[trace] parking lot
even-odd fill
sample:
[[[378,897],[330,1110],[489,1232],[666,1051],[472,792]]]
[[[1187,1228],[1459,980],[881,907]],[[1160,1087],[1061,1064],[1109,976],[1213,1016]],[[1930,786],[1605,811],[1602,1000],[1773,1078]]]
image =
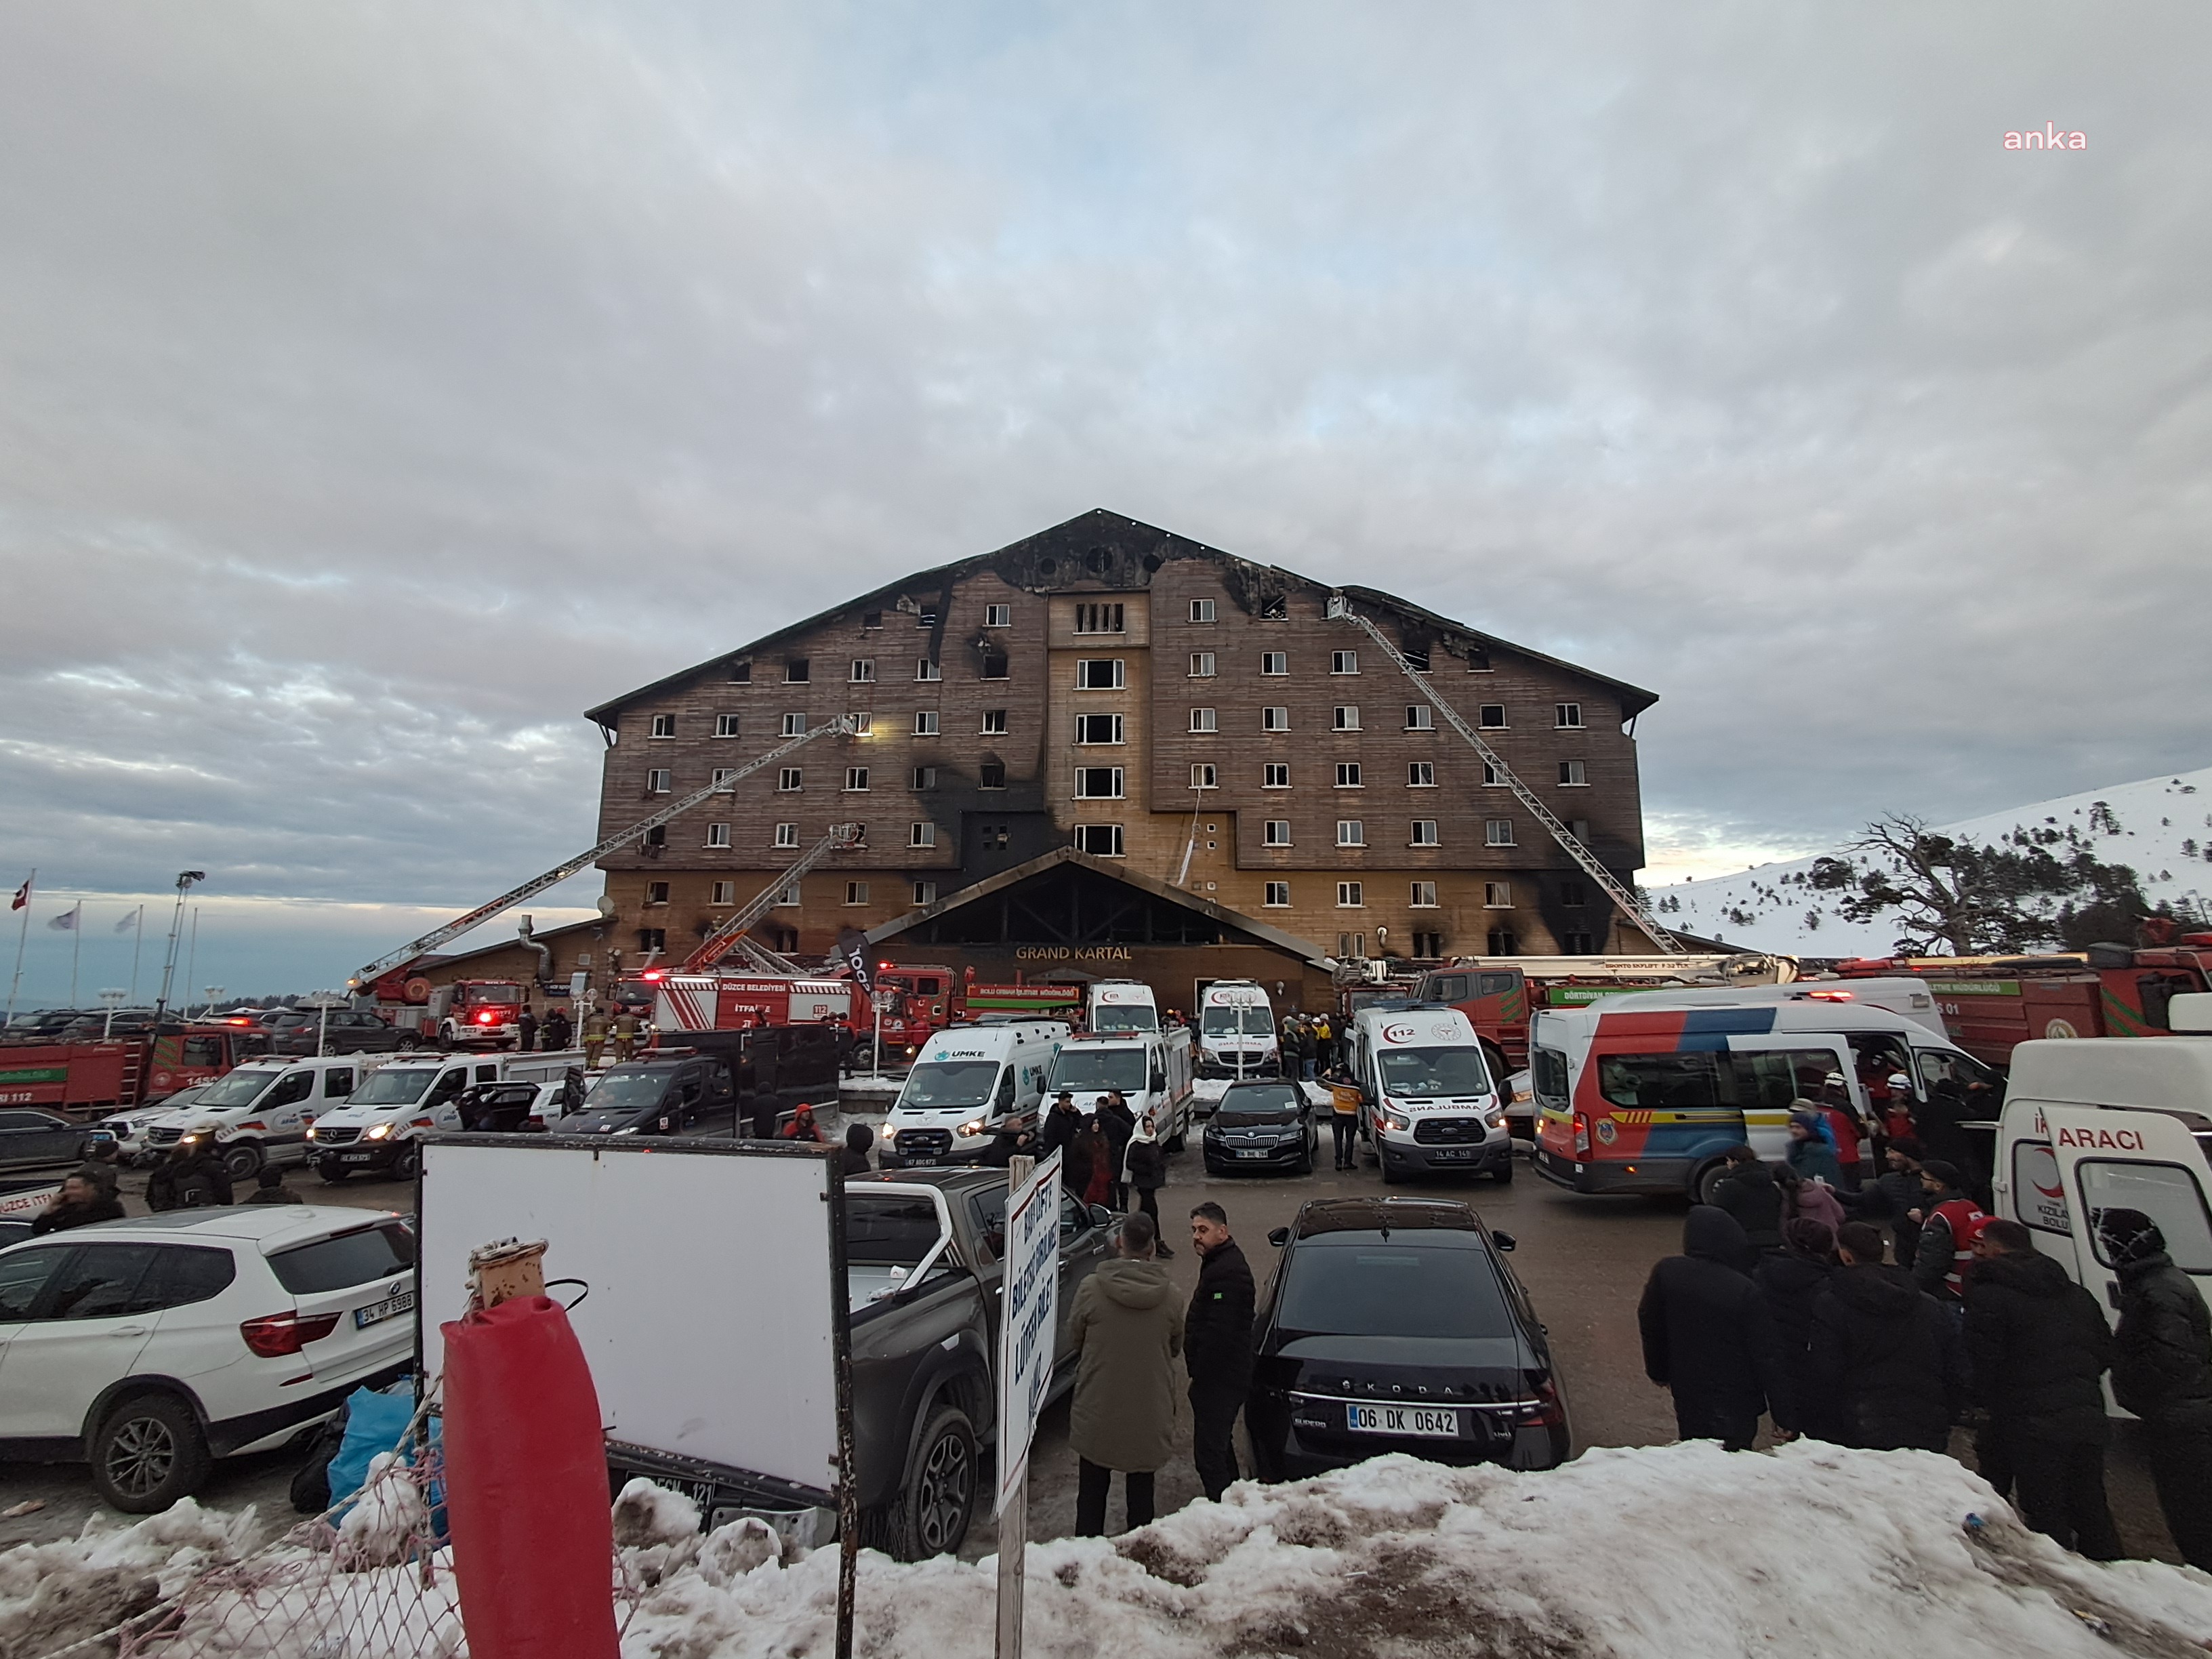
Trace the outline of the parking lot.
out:
[[[1583,1197],[1561,1192],[1534,1177],[1524,1163],[1510,1187],[1483,1181],[1395,1187],[1392,1193],[1452,1194],[1469,1199],[1492,1228],[1515,1237],[1512,1261],[1547,1328],[1567,1395],[1576,1447],[1635,1445],[1673,1439],[1670,1397],[1644,1377],[1635,1307],[1652,1262],[1679,1249],[1683,1206],[1663,1201]],[[1206,1199],[1220,1203],[1261,1283],[1273,1268],[1267,1231],[1287,1224],[1306,1200],[1384,1190],[1372,1169],[1341,1175],[1324,1165],[1310,1176],[1262,1176],[1205,1178],[1194,1148],[1170,1160],[1170,1185],[1159,1194],[1162,1217],[1177,1251],[1168,1269],[1187,1295],[1199,1270],[1184,1231],[1188,1208]],[[45,1510],[0,1523],[0,1546],[74,1534],[89,1516],[106,1513],[79,1468],[0,1463],[0,1486],[14,1501],[44,1499]],[[1066,1445],[1067,1405],[1064,1399],[1045,1412],[1034,1447],[1030,1500],[1032,1537],[1060,1536],[1073,1528],[1075,1459]],[[199,1501],[226,1510],[255,1504],[264,1519],[282,1526],[292,1516],[286,1494],[297,1455],[282,1451],[219,1462]],[[2124,1425],[2107,1473],[2116,1515],[2131,1552],[2178,1560],[2165,1534],[2148,1474]],[[411,1183],[356,1180],[334,1188],[296,1170],[290,1181],[308,1201],[407,1211],[415,1201]],[[1200,1495],[1188,1457],[1186,1420],[1176,1459],[1158,1476],[1158,1501],[1164,1514]],[[980,1512],[961,1554],[972,1559],[993,1552],[996,1536],[988,1514]],[[134,1213],[143,1211],[143,1176],[125,1178],[125,1200]],[[1971,1462],[1966,1434],[1955,1433],[1953,1451]]]

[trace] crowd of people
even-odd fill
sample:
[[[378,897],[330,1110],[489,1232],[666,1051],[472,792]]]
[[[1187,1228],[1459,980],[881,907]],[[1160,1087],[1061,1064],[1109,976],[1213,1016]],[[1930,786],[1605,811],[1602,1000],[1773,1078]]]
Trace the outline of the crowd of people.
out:
[[[1043,1115],[1033,1136],[1023,1136],[1016,1149],[1042,1159],[1058,1151],[1062,1159],[1061,1189],[1086,1203],[1145,1215],[1156,1238],[1161,1228],[1157,1194],[1167,1182],[1166,1153],[1155,1115],[1149,1111],[1139,1118],[1118,1089],[1096,1097],[1091,1112],[1080,1111],[1071,1091],[1061,1090]],[[1174,1252],[1163,1243],[1158,1247],[1160,1259],[1171,1258]]]
[[[2033,1528],[2094,1559],[2124,1554],[2106,1492],[2106,1374],[2120,1406],[2141,1418],[2160,1502],[2177,1548],[2190,1564],[2212,1571],[2212,1319],[2152,1218],[2133,1209],[2106,1207],[2094,1217],[2102,1256],[2118,1272],[2118,1326],[2021,1223],[1985,1212],[1986,1188],[1959,1123],[1971,1109],[1957,1092],[1913,1110],[1901,1085],[1879,1127],[1857,1122],[1837,1074],[1829,1076],[1847,1124],[1834,1124],[1835,1098],[1795,1101],[1786,1157],[1771,1164],[1739,1146],[1707,1204],[1692,1207],[1685,1223],[1682,1253],[1655,1265],[1638,1312],[1647,1376],[1672,1392],[1679,1434],[1747,1449],[1767,1418],[1778,1441],[1805,1436],[1862,1448],[1948,1452],[1954,1427],[1971,1427],[1975,1467]],[[1936,1157],[1923,1135],[1956,1157]]]
[[[147,1207],[154,1212],[244,1204],[299,1204],[304,1200],[285,1185],[285,1170],[264,1164],[255,1171],[253,1190],[240,1201],[231,1174],[218,1154],[216,1126],[205,1125],[179,1138],[149,1176],[146,1194]],[[32,1219],[33,1237],[127,1217],[118,1191],[121,1169],[117,1148],[111,1140],[94,1141],[84,1161],[60,1182],[54,1200]]]
[[[1282,1018],[1278,1033],[1284,1075],[1310,1082],[1335,1069],[1341,1058],[1341,1048],[1345,1034],[1340,1021],[1326,1012],[1308,1015],[1293,1007]]]

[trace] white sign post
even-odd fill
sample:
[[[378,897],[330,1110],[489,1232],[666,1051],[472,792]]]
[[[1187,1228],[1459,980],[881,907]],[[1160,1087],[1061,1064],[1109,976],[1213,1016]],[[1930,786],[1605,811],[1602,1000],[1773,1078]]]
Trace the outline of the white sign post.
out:
[[[1026,1481],[1028,1456],[1036,1422],[1049,1388],[1057,1344],[1060,1153],[1057,1151],[1031,1174],[1025,1157],[1011,1161],[1011,1188],[1005,1226],[1006,1247],[999,1368],[999,1438],[997,1659],[1018,1659],[1022,1650],[1023,1593],[1026,1537]]]

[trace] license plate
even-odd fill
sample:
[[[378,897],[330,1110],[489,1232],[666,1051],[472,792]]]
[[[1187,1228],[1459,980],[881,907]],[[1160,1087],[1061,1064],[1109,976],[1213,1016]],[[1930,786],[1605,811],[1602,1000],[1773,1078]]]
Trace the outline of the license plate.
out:
[[[940,1161],[937,1157],[924,1155],[908,1155],[902,1158],[902,1164],[908,1167],[934,1167],[939,1164]]]
[[[1351,1431],[1426,1437],[1457,1437],[1459,1434],[1458,1414],[1454,1409],[1347,1404],[1347,1426]]]
[[[349,1152],[340,1154],[339,1162],[348,1164],[364,1164],[369,1162],[374,1155],[370,1152]]]
[[[1239,1158],[1257,1159],[1267,1158],[1270,1154],[1267,1150],[1239,1150],[1236,1154]]]
[[[1468,1149],[1449,1149],[1432,1153],[1431,1157],[1437,1161],[1470,1161],[1476,1156],[1474,1151]]]
[[[415,1291],[404,1291],[355,1310],[354,1321],[357,1328],[364,1328],[371,1325],[413,1310],[416,1302]]]

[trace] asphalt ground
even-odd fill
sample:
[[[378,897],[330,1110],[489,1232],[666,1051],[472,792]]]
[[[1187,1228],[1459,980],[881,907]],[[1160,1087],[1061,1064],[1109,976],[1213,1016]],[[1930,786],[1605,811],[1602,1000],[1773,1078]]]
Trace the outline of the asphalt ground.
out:
[[[1674,1438],[1670,1396],[1644,1377],[1635,1304],[1653,1262],[1679,1249],[1685,1205],[1674,1201],[1571,1195],[1542,1182],[1523,1164],[1510,1187],[1480,1180],[1394,1186],[1392,1193],[1445,1192],[1469,1200],[1492,1227],[1516,1237],[1512,1262],[1547,1328],[1568,1402],[1576,1448],[1660,1443]],[[1194,1147],[1170,1161],[1170,1185],[1160,1194],[1160,1210],[1176,1254],[1167,1267],[1186,1295],[1194,1286],[1199,1265],[1187,1237],[1188,1211],[1203,1200],[1219,1202],[1261,1284],[1273,1269],[1268,1231],[1288,1224],[1304,1200],[1383,1190],[1372,1168],[1341,1174],[1329,1169],[1324,1133],[1322,1167],[1312,1176],[1204,1176]],[[44,1502],[38,1512],[0,1522],[0,1546],[75,1535],[93,1516],[115,1523],[81,1467],[0,1462],[0,1509],[29,1499]],[[1037,1539],[1064,1535],[1074,1528],[1075,1459],[1067,1446],[1067,1401],[1048,1407],[1032,1446],[1029,1532]],[[2130,1553],[2176,1561],[2130,1423],[2122,1425],[2108,1460],[2108,1484],[2115,1514]],[[206,1507],[229,1510],[254,1504],[264,1521],[279,1528],[293,1520],[287,1493],[298,1455],[283,1450],[221,1462],[198,1499]],[[289,1180],[308,1200],[406,1212],[413,1204],[412,1183],[354,1180],[334,1188],[297,1170]],[[1190,1462],[1187,1407],[1175,1461],[1157,1477],[1157,1503],[1164,1515],[1201,1495]],[[997,1548],[987,1493],[961,1555],[974,1559]],[[143,1212],[143,1175],[125,1180],[126,1207]],[[1951,1450],[1971,1467],[1970,1437],[1957,1431]],[[1121,1492],[1116,1481],[1108,1524],[1121,1527]]]

